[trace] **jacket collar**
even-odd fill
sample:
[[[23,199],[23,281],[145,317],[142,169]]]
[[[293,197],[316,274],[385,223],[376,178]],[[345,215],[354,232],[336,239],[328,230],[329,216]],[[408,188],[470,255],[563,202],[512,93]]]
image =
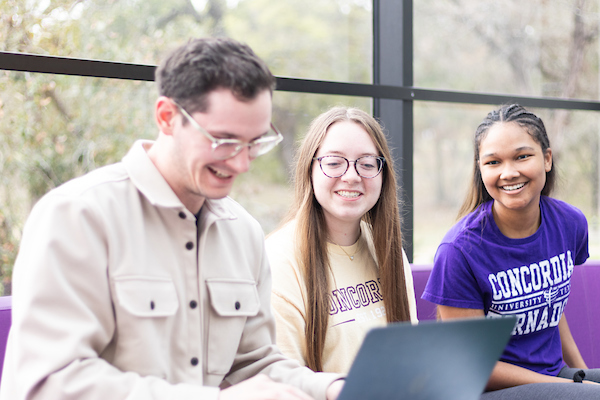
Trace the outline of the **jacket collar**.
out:
[[[223,199],[206,199],[202,208],[202,210],[206,210],[215,216],[215,219],[237,219],[237,217],[233,211],[227,204],[232,200],[228,197]]]
[[[154,141],[146,140],[137,140],[122,161],[128,173],[133,184],[148,200],[153,205],[168,208],[185,209],[185,207],[156,167],[149,157],[147,152],[154,143]],[[222,219],[235,219],[237,218],[231,209],[228,205],[229,199],[206,199],[202,208],[203,212],[207,211],[212,214],[215,220]]]
[[[153,141],[143,140],[137,140],[122,161],[129,175],[131,180],[136,187],[148,200],[152,205],[170,208],[179,208],[184,206],[164,178],[150,159],[147,152],[154,143]]]

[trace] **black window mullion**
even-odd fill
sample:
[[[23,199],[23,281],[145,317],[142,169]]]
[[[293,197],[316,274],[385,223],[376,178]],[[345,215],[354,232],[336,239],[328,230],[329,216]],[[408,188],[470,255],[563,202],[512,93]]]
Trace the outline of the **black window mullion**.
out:
[[[395,1],[379,0],[373,0],[373,76],[375,85],[397,86],[406,88],[413,86],[413,25],[412,0]],[[374,98],[374,106],[373,113],[383,124],[389,135],[389,143],[392,148],[396,171],[401,191],[401,210],[404,245],[409,261],[413,262],[413,233],[414,229],[413,188],[413,98],[400,100],[396,99]]]

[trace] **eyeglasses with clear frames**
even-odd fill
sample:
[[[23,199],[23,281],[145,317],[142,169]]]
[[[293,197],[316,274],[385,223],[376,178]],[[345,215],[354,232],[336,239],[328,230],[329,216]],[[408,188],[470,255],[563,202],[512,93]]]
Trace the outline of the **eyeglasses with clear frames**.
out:
[[[325,176],[332,178],[338,178],[344,175],[348,170],[350,163],[354,163],[355,170],[360,177],[370,179],[374,178],[379,175],[385,162],[385,158],[380,156],[366,156],[360,157],[355,160],[349,160],[341,156],[321,156],[323,157],[314,158],[312,159],[319,162],[320,167]]]
[[[254,158],[265,154],[274,148],[277,144],[281,142],[283,138],[282,134],[278,131],[272,123],[270,124],[271,132],[260,137],[248,143],[235,139],[219,139],[215,138],[196,122],[186,110],[171,99],[178,108],[182,114],[196,130],[200,132],[211,141],[211,148],[214,157],[221,160],[232,158],[241,152],[244,147],[248,147],[249,157]]]

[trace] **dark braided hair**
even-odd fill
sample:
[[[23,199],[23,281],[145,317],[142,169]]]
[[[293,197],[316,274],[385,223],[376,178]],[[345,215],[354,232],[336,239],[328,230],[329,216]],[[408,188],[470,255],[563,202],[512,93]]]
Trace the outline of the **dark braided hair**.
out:
[[[477,128],[474,138],[474,168],[472,184],[466,199],[459,212],[459,218],[473,211],[480,205],[492,199],[484,185],[482,180],[481,171],[479,167],[479,150],[481,142],[486,136],[492,126],[497,123],[503,123],[514,122],[526,130],[526,131],[541,147],[543,154],[550,148],[550,142],[543,121],[537,116],[520,105],[517,104],[505,105],[496,110],[490,112]],[[549,196],[554,188],[556,177],[554,165],[550,171],[546,172],[546,181],[541,193],[543,195]]]

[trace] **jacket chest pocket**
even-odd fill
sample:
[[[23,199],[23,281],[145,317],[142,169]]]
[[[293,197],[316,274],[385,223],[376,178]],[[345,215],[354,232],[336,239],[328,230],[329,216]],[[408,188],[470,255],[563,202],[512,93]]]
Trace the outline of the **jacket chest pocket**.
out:
[[[138,317],[165,317],[174,315],[178,308],[178,301],[175,287],[171,279],[167,278],[135,277],[115,278],[115,286],[116,294],[119,304],[128,312],[132,315]]]
[[[220,279],[216,280],[206,280],[211,307],[210,318],[208,329],[208,339],[207,372],[211,374],[225,375],[229,372],[234,362],[247,318],[258,315],[260,307],[259,297],[255,282],[250,280]]]
[[[126,276],[114,278],[114,287],[116,300],[115,309],[118,337],[116,344],[114,365],[122,369],[135,371],[143,375],[155,375],[160,376],[171,368],[168,364],[170,348],[172,344],[175,316],[179,307],[179,303],[175,286],[171,278],[139,276]]]

